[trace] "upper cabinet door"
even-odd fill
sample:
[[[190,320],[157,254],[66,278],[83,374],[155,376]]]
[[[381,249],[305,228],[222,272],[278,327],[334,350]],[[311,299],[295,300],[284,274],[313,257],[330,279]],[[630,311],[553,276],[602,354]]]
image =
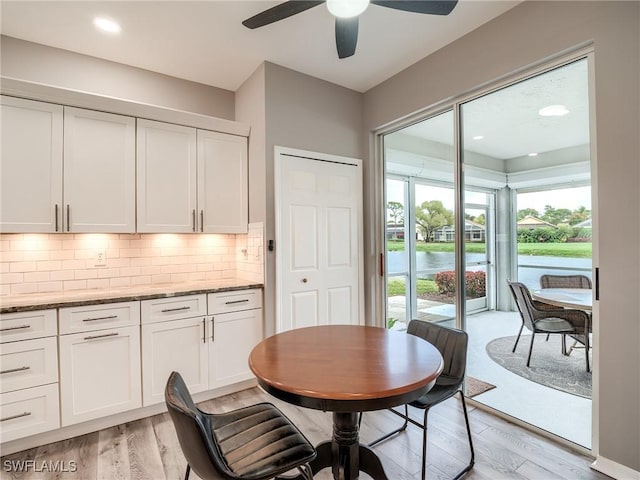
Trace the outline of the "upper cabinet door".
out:
[[[135,232],[135,118],[89,110],[64,107],[64,230],[72,232],[94,232],[131,233]]]
[[[197,229],[196,182],[196,129],[177,125],[147,120],[138,119],[137,124],[137,231],[142,233],[167,232],[172,233],[193,232]]]
[[[202,130],[198,130],[198,183],[199,231],[207,233],[246,233],[248,220],[248,205],[247,138],[238,136]]]
[[[62,205],[63,108],[57,105],[3,96],[1,100],[0,179],[0,231],[5,232],[54,232],[62,229],[60,214]]]

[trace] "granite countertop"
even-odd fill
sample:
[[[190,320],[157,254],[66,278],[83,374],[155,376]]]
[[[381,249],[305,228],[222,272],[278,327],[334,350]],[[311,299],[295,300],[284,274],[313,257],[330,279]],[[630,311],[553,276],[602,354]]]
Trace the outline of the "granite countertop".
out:
[[[220,280],[189,282],[174,284],[143,285],[110,289],[98,289],[18,295],[0,297],[0,313],[7,313],[96,304],[153,299],[184,295],[221,292],[254,288],[263,288],[263,284],[241,279],[226,279]]]

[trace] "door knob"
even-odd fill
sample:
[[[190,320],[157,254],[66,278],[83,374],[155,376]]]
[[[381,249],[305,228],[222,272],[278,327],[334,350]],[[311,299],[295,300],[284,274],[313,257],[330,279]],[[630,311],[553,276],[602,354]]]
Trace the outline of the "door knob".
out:
[[[307,278],[303,278],[301,281],[303,282],[301,283],[307,283],[308,281],[308,279]]]

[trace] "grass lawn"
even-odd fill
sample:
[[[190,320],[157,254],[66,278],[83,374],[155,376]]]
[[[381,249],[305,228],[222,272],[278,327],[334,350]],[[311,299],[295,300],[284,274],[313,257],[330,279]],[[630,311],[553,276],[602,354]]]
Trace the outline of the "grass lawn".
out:
[[[389,279],[387,287],[387,296],[405,296],[406,294],[405,284],[404,280],[398,279]],[[417,294],[428,293],[438,293],[438,288],[434,280],[421,279],[417,279]]]
[[[518,254],[522,255],[543,256],[569,257],[576,258],[590,258],[592,255],[592,243],[588,242],[577,242],[575,243],[518,243]],[[431,252],[454,252],[454,243],[424,243],[418,242],[416,246],[416,251]],[[484,243],[467,243],[464,250],[468,253],[481,253],[485,252],[486,247]],[[388,251],[404,251],[404,242],[392,240],[387,242]]]

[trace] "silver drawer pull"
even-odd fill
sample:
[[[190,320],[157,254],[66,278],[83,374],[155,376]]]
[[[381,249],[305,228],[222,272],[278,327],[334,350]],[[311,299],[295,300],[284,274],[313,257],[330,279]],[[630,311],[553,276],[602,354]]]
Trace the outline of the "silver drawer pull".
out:
[[[19,367],[11,369],[4,370],[0,371],[0,374],[4,374],[11,373],[28,370],[32,367],[28,366],[21,366],[23,367]]]
[[[102,320],[117,319],[118,317],[118,315],[113,315],[109,316],[84,319],[81,321],[86,322],[98,321]]]
[[[188,310],[192,307],[188,306],[184,306],[182,307],[173,308],[169,309],[164,309],[160,311],[163,313],[173,312],[180,311]]]
[[[110,333],[101,335],[96,335],[92,336],[84,337],[84,340],[89,340],[103,338],[116,336],[120,335],[116,332],[112,332],[114,333]]]
[[[31,415],[31,412],[23,412],[23,413],[15,415],[9,416],[10,417],[1,418],[0,421],[1,422],[7,421]]]
[[[0,329],[0,331],[10,331],[14,330],[27,329],[31,327],[30,325],[22,325],[20,326],[8,327]]]
[[[225,302],[226,305],[230,305],[235,304],[245,303],[249,302],[249,299],[243,299],[241,300],[229,301]]]

